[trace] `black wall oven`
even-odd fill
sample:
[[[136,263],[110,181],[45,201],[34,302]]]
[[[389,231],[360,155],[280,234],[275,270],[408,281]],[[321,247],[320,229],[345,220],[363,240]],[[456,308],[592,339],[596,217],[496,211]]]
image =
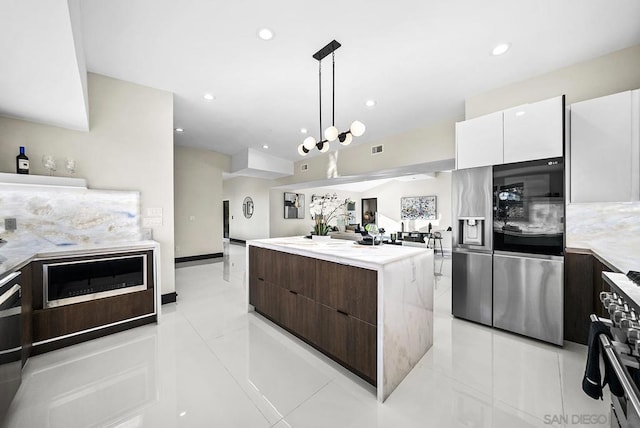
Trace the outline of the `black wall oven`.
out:
[[[564,170],[563,157],[501,165],[493,167],[493,236],[494,250],[523,253],[553,255],[559,256],[563,254],[564,244]]]

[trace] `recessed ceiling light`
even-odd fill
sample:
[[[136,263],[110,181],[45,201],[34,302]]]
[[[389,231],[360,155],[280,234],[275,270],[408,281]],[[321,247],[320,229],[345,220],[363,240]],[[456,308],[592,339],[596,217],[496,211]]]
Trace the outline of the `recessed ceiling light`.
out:
[[[268,149],[270,147],[266,144],[264,144],[263,147],[264,149]]]
[[[182,128],[175,128],[175,131],[179,133],[185,132],[184,131],[184,129]]]
[[[208,101],[210,101],[214,100],[214,96],[213,95],[209,93],[205,93],[203,96],[204,99]]]
[[[261,39],[266,41],[271,40],[274,36],[274,35],[273,31],[267,28],[264,28],[259,30],[258,35]]]
[[[376,105],[376,101],[372,99],[370,99],[366,101],[365,104],[368,107],[372,107]]]
[[[300,131],[302,134],[307,134],[308,130],[305,128],[301,128]]]
[[[501,43],[494,47],[492,51],[492,55],[497,56],[502,55],[507,52],[510,48],[511,44],[509,43]]]
[[[514,114],[519,117],[525,115],[525,111],[519,111]]]

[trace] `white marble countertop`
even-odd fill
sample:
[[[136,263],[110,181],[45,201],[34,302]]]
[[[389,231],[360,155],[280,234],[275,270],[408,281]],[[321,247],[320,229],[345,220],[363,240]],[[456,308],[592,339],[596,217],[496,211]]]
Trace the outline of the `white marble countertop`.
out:
[[[626,274],[629,270],[640,271],[640,254],[633,244],[628,245],[623,242],[610,243],[604,242],[583,242],[575,241],[567,248],[590,250],[594,255],[611,268]]]
[[[566,206],[566,248],[589,249],[604,263],[621,272],[626,273],[630,270],[640,271],[640,220],[640,202],[626,202],[622,203],[571,203]]]
[[[624,274],[620,273],[607,272],[603,272],[603,277],[615,288],[616,288],[629,299],[636,303],[636,305],[640,305],[640,287],[631,280]]]
[[[326,240],[315,240],[302,237],[284,237],[246,241],[248,245],[272,249],[294,254],[311,257],[338,263],[371,269],[376,269],[387,264],[427,252],[434,251],[425,247],[420,248],[394,245],[381,245],[371,246],[361,245],[349,240],[332,239]]]
[[[29,247],[23,245],[13,247],[10,241],[0,249],[0,277],[24,266],[34,259],[76,255],[93,254],[113,250],[121,251],[154,248],[159,245],[156,241],[147,240],[143,241],[113,243],[66,245],[62,246],[50,245]]]

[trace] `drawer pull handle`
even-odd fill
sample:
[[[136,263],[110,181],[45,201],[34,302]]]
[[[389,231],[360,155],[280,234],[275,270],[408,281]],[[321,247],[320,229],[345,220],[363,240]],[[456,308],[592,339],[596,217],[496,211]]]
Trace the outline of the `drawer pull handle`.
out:
[[[350,315],[346,312],[339,309],[336,309],[337,312],[343,315],[348,316]]]
[[[264,278],[260,277],[256,278],[260,281],[264,281]]]
[[[289,292],[295,295],[299,294],[296,292],[297,291],[289,290]]]

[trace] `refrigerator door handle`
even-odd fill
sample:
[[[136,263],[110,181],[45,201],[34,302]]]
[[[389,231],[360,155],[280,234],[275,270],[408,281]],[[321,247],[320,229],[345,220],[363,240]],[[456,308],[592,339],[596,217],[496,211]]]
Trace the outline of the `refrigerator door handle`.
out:
[[[493,252],[493,254],[499,256],[517,258],[539,259],[546,260],[564,261],[564,256],[560,256],[543,254],[521,253],[517,252],[501,251],[497,250]]]
[[[454,247],[451,252],[462,254],[492,254],[494,253],[490,250],[473,250],[465,248],[459,247]]]

